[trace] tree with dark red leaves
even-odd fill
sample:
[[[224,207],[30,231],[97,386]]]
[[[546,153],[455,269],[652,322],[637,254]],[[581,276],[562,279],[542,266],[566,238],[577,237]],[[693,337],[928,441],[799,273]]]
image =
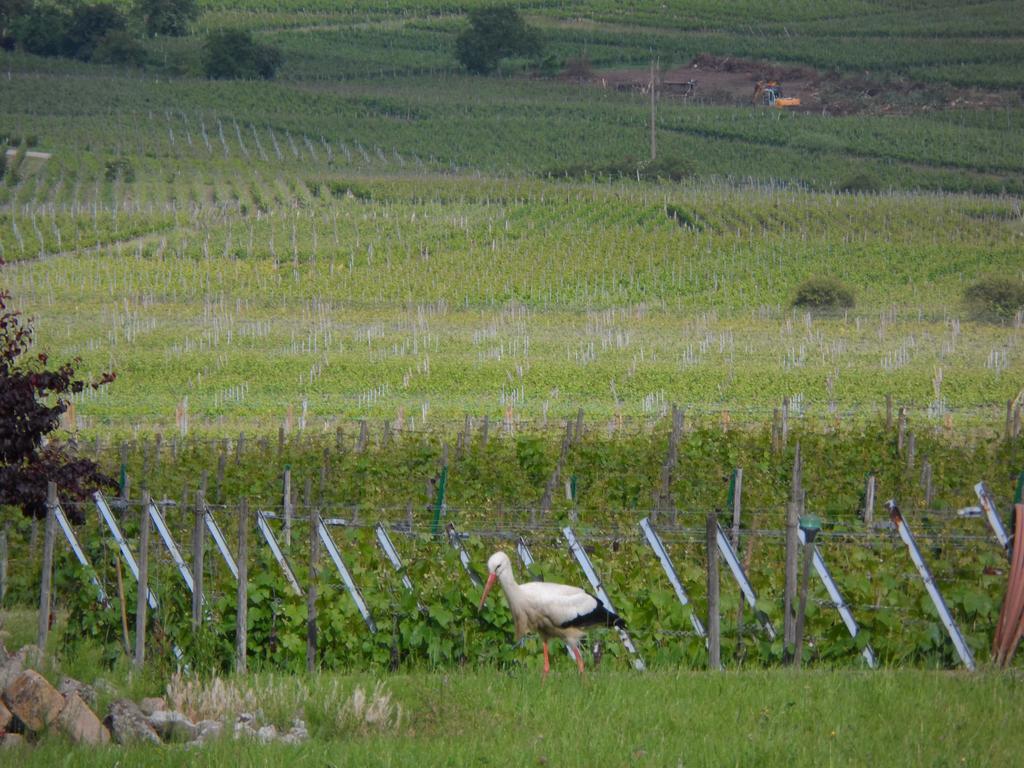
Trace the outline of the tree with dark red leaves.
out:
[[[104,487],[116,487],[116,483],[102,473],[93,461],[75,456],[71,448],[65,444],[47,440],[46,436],[59,427],[60,417],[69,407],[65,395],[81,392],[86,386],[96,387],[114,380],[114,374],[105,372],[98,382],[88,383],[76,378],[77,358],[54,369],[49,368],[45,353],[30,354],[33,327],[19,312],[9,309],[10,292],[0,289],[0,505],[18,506],[26,516],[44,518],[46,513],[47,483],[56,482],[67,513],[73,520],[82,518],[76,503],[88,498],[90,491]]]

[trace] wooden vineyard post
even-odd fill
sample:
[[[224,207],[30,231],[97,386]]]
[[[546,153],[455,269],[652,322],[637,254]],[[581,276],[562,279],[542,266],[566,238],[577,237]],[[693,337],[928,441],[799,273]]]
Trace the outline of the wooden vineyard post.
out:
[[[865,506],[863,516],[863,521],[866,527],[870,528],[873,524],[873,518],[876,494],[876,478],[874,474],[870,474],[867,479],[866,483],[865,498]]]
[[[794,615],[797,591],[798,565],[798,524],[802,503],[802,467],[801,446],[797,442],[792,476],[791,499],[786,508],[785,547],[784,625],[783,630],[784,661],[792,661],[791,655],[795,639],[795,626]]]
[[[45,651],[49,628],[51,608],[51,590],[56,521],[57,492],[55,483],[50,481],[48,485],[46,507],[46,517],[41,581],[40,606],[38,628],[37,645],[41,651]]]
[[[136,611],[135,642],[134,662],[137,667],[142,667],[145,659],[145,641],[147,613],[149,543],[150,519],[149,509],[150,503],[150,494],[144,490],[142,496],[142,503],[140,519],[140,537],[138,563],[139,570]]]
[[[708,638],[708,665],[711,670],[721,670],[720,644],[721,632],[719,597],[720,587],[717,539],[718,524],[717,519],[717,510],[708,514],[706,531],[707,535],[707,574],[708,608],[707,628]]]
[[[813,534],[809,539],[805,533],[804,540],[802,574],[799,599],[799,607],[796,621],[793,660],[793,666],[798,669],[801,667],[802,661],[805,622],[809,583],[809,578],[814,551]]]
[[[312,673],[316,668],[317,642],[317,593],[319,546],[320,542],[319,533],[320,519],[317,509],[310,504],[309,513],[310,559],[309,570],[309,586],[307,592],[307,640],[306,663],[307,672]]]
[[[291,476],[291,469],[290,465],[285,465],[284,472],[283,511],[284,518],[283,535],[284,545],[286,549],[290,549],[291,543],[292,511]]]
[[[236,673],[241,674],[247,672],[247,617],[248,541],[249,513],[247,499],[243,497],[239,507],[238,534],[237,572],[236,615]]]
[[[1,605],[6,594],[8,581],[8,551],[9,521],[4,521],[2,527],[0,527],[0,603]]]
[[[193,566],[192,570],[193,582],[192,605],[192,622],[193,630],[197,631],[201,625],[203,605],[203,587],[204,557],[206,532],[205,519],[205,506],[203,493],[201,491],[196,494],[194,513],[194,524],[192,546],[192,558]]]

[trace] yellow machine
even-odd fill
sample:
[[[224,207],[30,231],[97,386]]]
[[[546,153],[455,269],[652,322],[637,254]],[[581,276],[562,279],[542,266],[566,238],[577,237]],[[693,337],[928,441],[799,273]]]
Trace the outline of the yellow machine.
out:
[[[778,108],[782,108],[799,106],[801,102],[799,98],[789,97],[783,97],[782,88],[778,81],[769,81],[761,80],[756,82],[752,98],[752,104],[756,105],[762,103],[767,106]]]

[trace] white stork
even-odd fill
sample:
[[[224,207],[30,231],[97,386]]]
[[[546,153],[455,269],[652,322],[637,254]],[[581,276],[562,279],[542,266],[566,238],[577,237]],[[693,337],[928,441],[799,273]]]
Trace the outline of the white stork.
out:
[[[596,597],[577,587],[547,582],[529,582],[521,585],[516,582],[509,557],[503,552],[497,551],[488,560],[489,575],[479,605],[481,609],[495,581],[499,581],[504,592],[515,621],[517,642],[526,634],[535,631],[542,637],[544,658],[544,675],[550,672],[548,641],[552,638],[560,638],[574,654],[580,674],[585,669],[578,645],[585,633],[584,628],[592,626],[626,627],[624,620],[614,613],[608,611]]]

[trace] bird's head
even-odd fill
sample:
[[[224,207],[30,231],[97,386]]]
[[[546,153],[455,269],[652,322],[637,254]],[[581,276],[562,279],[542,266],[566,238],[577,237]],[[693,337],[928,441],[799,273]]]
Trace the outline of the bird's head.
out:
[[[485,601],[496,580],[506,573],[511,573],[511,562],[508,556],[502,551],[497,551],[488,560],[487,564],[489,573],[478,608],[482,608]]]

